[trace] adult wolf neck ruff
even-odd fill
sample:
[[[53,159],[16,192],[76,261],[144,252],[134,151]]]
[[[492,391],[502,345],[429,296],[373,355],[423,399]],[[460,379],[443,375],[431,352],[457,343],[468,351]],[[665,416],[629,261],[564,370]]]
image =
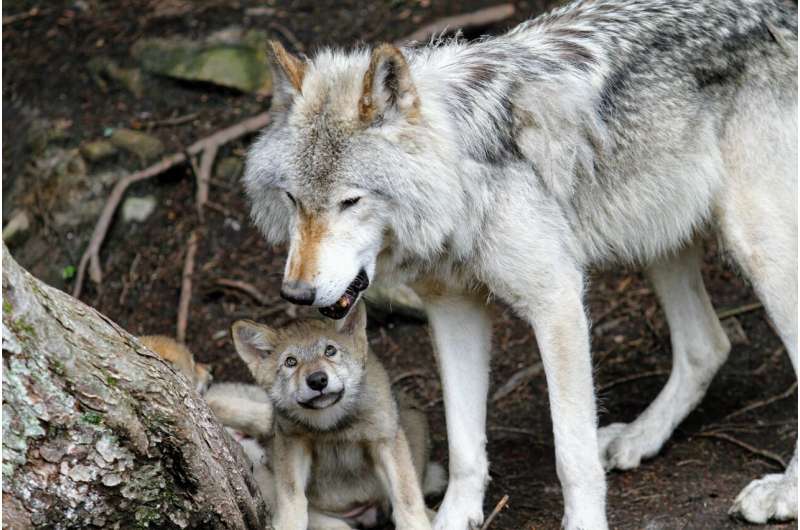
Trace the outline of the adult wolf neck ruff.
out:
[[[754,285],[797,368],[797,236],[796,203],[797,7],[778,1],[580,1],[523,24],[504,35],[471,43],[449,40],[401,50],[389,45],[347,52],[327,49],[306,60],[294,57],[275,43],[274,120],[249,151],[245,180],[254,220],[271,242],[290,242],[282,293],[291,301],[325,308],[339,317],[358,300],[357,279],[411,282],[426,302],[442,377],[450,457],[450,484],[434,525],[438,529],[462,530],[480,525],[487,470],[484,436],[491,328],[486,313],[487,291],[506,302],[533,325],[547,377],[566,528],[606,529],[604,467],[630,468],[657,452],[673,430],[700,399],[730,349],[703,288],[694,238],[699,230],[714,231]],[[670,380],[648,410],[633,423],[597,430],[587,320],[582,299],[588,266],[634,263],[646,266],[670,323],[674,366]],[[796,455],[786,472],[752,482],[735,501],[734,510],[750,521],[796,517]]]

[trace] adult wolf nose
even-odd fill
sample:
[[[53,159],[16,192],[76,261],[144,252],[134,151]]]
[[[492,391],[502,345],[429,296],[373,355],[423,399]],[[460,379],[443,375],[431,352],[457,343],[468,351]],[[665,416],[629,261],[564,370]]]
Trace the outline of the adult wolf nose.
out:
[[[313,304],[315,297],[315,288],[305,282],[297,280],[291,280],[283,283],[280,293],[281,297],[294,304],[301,305],[309,305]]]
[[[319,391],[323,390],[327,385],[328,379],[326,373],[322,371],[317,371],[307,376],[306,380],[307,384],[312,390]]]

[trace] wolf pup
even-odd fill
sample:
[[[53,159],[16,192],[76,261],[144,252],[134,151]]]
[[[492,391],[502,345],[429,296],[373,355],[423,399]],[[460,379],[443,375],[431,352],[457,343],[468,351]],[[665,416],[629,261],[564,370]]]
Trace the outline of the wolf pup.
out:
[[[209,384],[213,378],[208,365],[196,362],[191,351],[182,344],[169,337],[161,335],[139,336],[139,341],[145,346],[172,364],[180,371],[195,385],[195,389],[200,395],[204,394]]]
[[[397,528],[412,530],[431,528],[423,496],[423,479],[433,480],[436,469],[428,465],[428,432],[424,413],[407,407],[400,408],[393,397],[387,374],[378,359],[369,351],[366,333],[366,311],[362,303],[336,326],[332,321],[302,320],[277,329],[249,321],[234,322],[232,333],[236,349],[251,371],[257,383],[266,390],[274,407],[275,418],[271,461],[275,478],[275,527],[284,530],[304,530],[308,528],[349,528],[350,524],[375,522],[375,508],[391,509]]]
[[[487,293],[507,303],[533,326],[546,373],[566,529],[607,529],[605,468],[629,469],[657,453],[678,424],[699,403],[730,347],[704,290],[695,238],[698,233],[715,233],[755,288],[797,369],[797,3],[783,0],[578,0],[521,25],[503,35],[467,43],[454,38],[402,49],[389,44],[352,50],[322,49],[311,58],[297,58],[275,43],[273,120],[250,150],[244,178],[255,222],[271,242],[289,242],[281,294],[291,302],[319,307],[331,318],[344,317],[371,281],[411,283],[425,300],[442,378],[450,458],[450,483],[434,525],[439,530],[480,526],[487,471],[485,427],[490,345]],[[584,292],[592,268],[626,264],[646,265],[669,322],[674,360],[672,375],[654,403],[633,423],[598,429]],[[797,454],[785,471],[750,483],[735,502],[733,511],[752,522],[794,518],[797,513]]]

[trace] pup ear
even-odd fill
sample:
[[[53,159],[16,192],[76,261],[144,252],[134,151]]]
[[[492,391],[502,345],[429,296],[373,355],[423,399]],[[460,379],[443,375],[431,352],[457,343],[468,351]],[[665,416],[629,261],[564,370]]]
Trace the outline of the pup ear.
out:
[[[336,332],[353,337],[354,341],[358,344],[366,344],[366,337],[367,315],[366,307],[364,301],[359,301],[356,306],[349,312],[347,316],[342,319],[335,321]]]
[[[410,121],[415,121],[419,119],[419,99],[411,77],[409,66],[402,52],[393,45],[386,43],[374,49],[372,53],[369,66],[363,78],[362,93],[359,103],[359,117],[366,126],[393,110]]]
[[[306,62],[286,51],[282,44],[275,40],[268,41],[272,52],[271,57],[273,80],[273,103],[280,107],[287,106],[292,99],[301,92],[303,80],[306,70]]]
[[[274,330],[265,325],[248,320],[239,320],[232,325],[231,331],[236,351],[249,367],[253,373],[260,363],[271,356],[274,352],[276,340],[276,335]]]

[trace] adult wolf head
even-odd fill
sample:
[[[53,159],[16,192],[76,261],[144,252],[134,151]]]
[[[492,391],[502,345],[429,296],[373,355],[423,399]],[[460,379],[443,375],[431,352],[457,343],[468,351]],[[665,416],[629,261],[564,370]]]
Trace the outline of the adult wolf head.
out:
[[[452,208],[459,202],[447,178],[448,155],[432,138],[433,130],[421,120],[421,102],[405,56],[397,47],[385,44],[371,51],[363,49],[346,54],[325,49],[310,61],[291,56],[279,43],[273,43],[275,89],[273,102],[274,122],[251,147],[244,179],[256,223],[272,243],[290,243],[281,294],[291,302],[321,307],[325,316],[343,318],[375,273],[378,257],[382,250],[403,248],[420,257],[439,249],[450,226],[442,226],[458,216],[443,215],[442,208]],[[454,197],[449,206],[433,201],[437,195]]]

